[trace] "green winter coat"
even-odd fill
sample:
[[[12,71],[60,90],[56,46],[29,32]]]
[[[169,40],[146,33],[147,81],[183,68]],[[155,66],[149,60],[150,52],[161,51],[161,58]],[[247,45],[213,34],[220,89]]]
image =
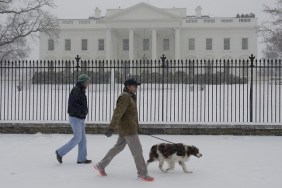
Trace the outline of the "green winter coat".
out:
[[[126,136],[138,134],[138,115],[136,101],[136,95],[133,94],[129,92],[124,89],[124,92],[118,97],[116,107],[114,111],[110,125],[110,129],[114,130],[118,130],[119,135],[124,136]]]

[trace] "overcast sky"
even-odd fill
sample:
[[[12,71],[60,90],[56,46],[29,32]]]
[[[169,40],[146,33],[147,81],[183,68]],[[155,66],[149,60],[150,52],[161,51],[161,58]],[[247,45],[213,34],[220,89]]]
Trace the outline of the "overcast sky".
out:
[[[53,0],[57,6],[54,10],[50,10],[54,14],[59,18],[68,19],[85,19],[94,14],[94,9],[97,7],[102,10],[102,15],[104,15],[107,9],[117,8],[119,7],[123,8],[127,8],[140,2],[145,2],[154,6],[161,8],[187,8],[187,15],[195,15],[195,8],[200,5],[203,8],[202,13],[209,16],[214,17],[234,17],[238,13],[254,13],[258,19],[258,23],[260,24],[270,19],[270,17],[263,12],[263,5],[275,6],[276,0],[142,0],[78,0]],[[33,59],[39,59],[39,45],[35,42],[33,51],[30,58]],[[261,39],[259,39],[259,50],[258,52],[260,58],[261,56],[261,52],[264,47],[261,43]]]

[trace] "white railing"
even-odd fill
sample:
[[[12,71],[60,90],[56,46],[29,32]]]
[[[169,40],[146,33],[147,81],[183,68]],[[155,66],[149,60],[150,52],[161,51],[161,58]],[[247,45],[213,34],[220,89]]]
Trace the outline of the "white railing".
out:
[[[184,23],[189,24],[222,24],[239,23],[254,23],[256,22],[256,18],[203,18],[186,18],[184,21]]]

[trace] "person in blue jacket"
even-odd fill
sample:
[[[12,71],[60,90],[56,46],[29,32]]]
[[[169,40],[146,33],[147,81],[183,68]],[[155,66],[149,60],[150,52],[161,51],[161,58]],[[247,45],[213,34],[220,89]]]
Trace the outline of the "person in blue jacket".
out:
[[[75,86],[71,91],[69,95],[68,104],[68,108],[69,120],[73,133],[73,137],[68,143],[64,145],[60,148],[56,150],[56,156],[59,163],[62,163],[62,159],[64,155],[65,155],[77,145],[78,145],[78,152],[77,163],[80,164],[87,164],[92,162],[93,161],[87,159],[86,137],[85,132],[85,120],[88,113],[87,99],[86,94],[85,94],[90,82],[90,78],[86,75],[82,73],[79,77],[77,82]]]

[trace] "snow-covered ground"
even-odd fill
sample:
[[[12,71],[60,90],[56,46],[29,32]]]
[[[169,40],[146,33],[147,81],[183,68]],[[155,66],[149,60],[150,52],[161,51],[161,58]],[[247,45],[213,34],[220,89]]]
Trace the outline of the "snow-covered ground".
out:
[[[187,163],[189,170],[193,170],[193,174],[186,174],[182,172],[182,168],[177,165],[175,171],[165,174],[158,169],[158,164],[154,163],[149,166],[149,174],[156,178],[154,182],[145,182],[137,180],[135,166],[128,147],[115,158],[106,170],[109,176],[105,177],[100,177],[93,169],[92,165],[80,165],[76,164],[77,149],[75,149],[63,158],[64,163],[61,165],[56,161],[54,151],[60,146],[68,141],[72,135],[44,135],[39,133],[34,135],[8,135],[0,134],[0,188],[60,188],[64,187],[69,188],[105,188],[122,187],[135,188],[144,187],[165,188],[180,187],[203,188],[282,188],[282,137],[217,136],[176,136],[160,135],[159,137],[175,142],[179,142],[196,145],[204,156],[200,159],[193,157]],[[117,138],[117,134],[109,138],[102,135],[87,135],[88,143],[88,158],[97,163],[114,144]],[[160,141],[148,136],[140,136],[141,142],[143,146],[145,160],[147,160],[150,147]]]

